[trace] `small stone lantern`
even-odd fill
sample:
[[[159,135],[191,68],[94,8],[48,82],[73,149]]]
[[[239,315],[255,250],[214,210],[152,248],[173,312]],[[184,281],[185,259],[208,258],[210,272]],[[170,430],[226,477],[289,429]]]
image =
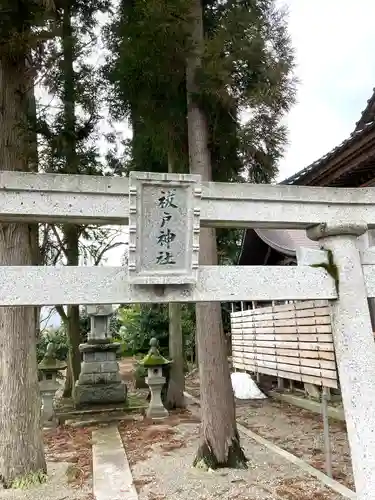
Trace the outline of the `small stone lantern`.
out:
[[[60,385],[56,378],[59,371],[66,369],[67,363],[56,359],[54,347],[52,343],[49,343],[46,350],[44,357],[37,367],[41,371],[40,389],[42,400],[42,421],[44,426],[53,427],[57,425],[57,421],[54,409],[54,400],[55,394]]]
[[[152,338],[150,341],[150,351],[140,363],[148,370],[148,375],[145,380],[150,389],[151,395],[149,406],[146,412],[146,416],[156,420],[166,418],[169,414],[167,410],[164,406],[161,397],[161,392],[166,379],[163,375],[163,367],[172,363],[161,355],[158,349],[158,342],[156,338]]]

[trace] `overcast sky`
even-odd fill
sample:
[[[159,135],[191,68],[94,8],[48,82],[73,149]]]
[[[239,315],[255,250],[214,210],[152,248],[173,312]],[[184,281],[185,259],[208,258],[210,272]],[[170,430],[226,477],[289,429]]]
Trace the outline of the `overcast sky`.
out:
[[[289,114],[287,121],[289,127],[290,143],[285,157],[280,165],[280,180],[293,174],[325,154],[350,135],[375,85],[375,33],[374,29],[375,5],[374,0],[359,0],[356,4],[351,0],[280,0],[280,3],[289,6],[289,26],[298,64],[296,72],[301,81],[298,93],[298,103]]]

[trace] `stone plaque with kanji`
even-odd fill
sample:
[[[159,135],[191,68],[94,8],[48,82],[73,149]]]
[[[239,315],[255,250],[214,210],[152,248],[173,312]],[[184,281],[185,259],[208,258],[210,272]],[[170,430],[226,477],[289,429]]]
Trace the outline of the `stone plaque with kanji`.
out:
[[[181,174],[162,174],[131,172],[129,186],[129,257],[128,261],[129,278],[133,284],[184,284],[195,283],[197,279],[199,252],[199,228],[201,187],[200,182],[200,176]]]

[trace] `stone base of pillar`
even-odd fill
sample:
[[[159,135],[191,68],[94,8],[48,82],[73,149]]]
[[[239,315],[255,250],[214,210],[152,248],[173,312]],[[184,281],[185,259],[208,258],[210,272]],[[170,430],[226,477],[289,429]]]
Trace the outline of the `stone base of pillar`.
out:
[[[169,416],[169,412],[164,406],[161,397],[161,391],[164,384],[166,380],[165,377],[161,376],[162,371],[161,367],[157,367],[153,370],[148,370],[149,375],[146,380],[151,392],[151,397],[150,401],[149,406],[146,412],[146,417],[154,420],[158,420],[166,418]],[[157,374],[153,374],[154,371]]]
[[[97,404],[101,405],[119,403],[126,403],[127,397],[127,388],[125,384],[121,379],[119,372],[119,366],[116,359],[116,353],[120,345],[117,343],[89,343],[80,345],[80,350],[83,354],[83,359],[80,376],[74,387],[73,395],[74,403],[77,408],[88,405]]]
[[[127,388],[123,381],[117,384],[106,384],[82,385],[77,382],[74,389],[74,403],[76,408],[89,405],[96,404],[100,405],[120,403],[125,403],[127,399]]]

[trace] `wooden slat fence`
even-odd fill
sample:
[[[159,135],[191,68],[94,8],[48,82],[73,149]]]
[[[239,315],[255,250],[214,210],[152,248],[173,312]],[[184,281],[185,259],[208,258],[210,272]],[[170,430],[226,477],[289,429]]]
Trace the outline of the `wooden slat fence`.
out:
[[[338,381],[331,325],[330,309],[327,301],[314,300],[282,305],[278,305],[236,312],[231,312],[232,356],[233,367],[251,372],[272,375],[282,378],[333,388],[338,388]]]

